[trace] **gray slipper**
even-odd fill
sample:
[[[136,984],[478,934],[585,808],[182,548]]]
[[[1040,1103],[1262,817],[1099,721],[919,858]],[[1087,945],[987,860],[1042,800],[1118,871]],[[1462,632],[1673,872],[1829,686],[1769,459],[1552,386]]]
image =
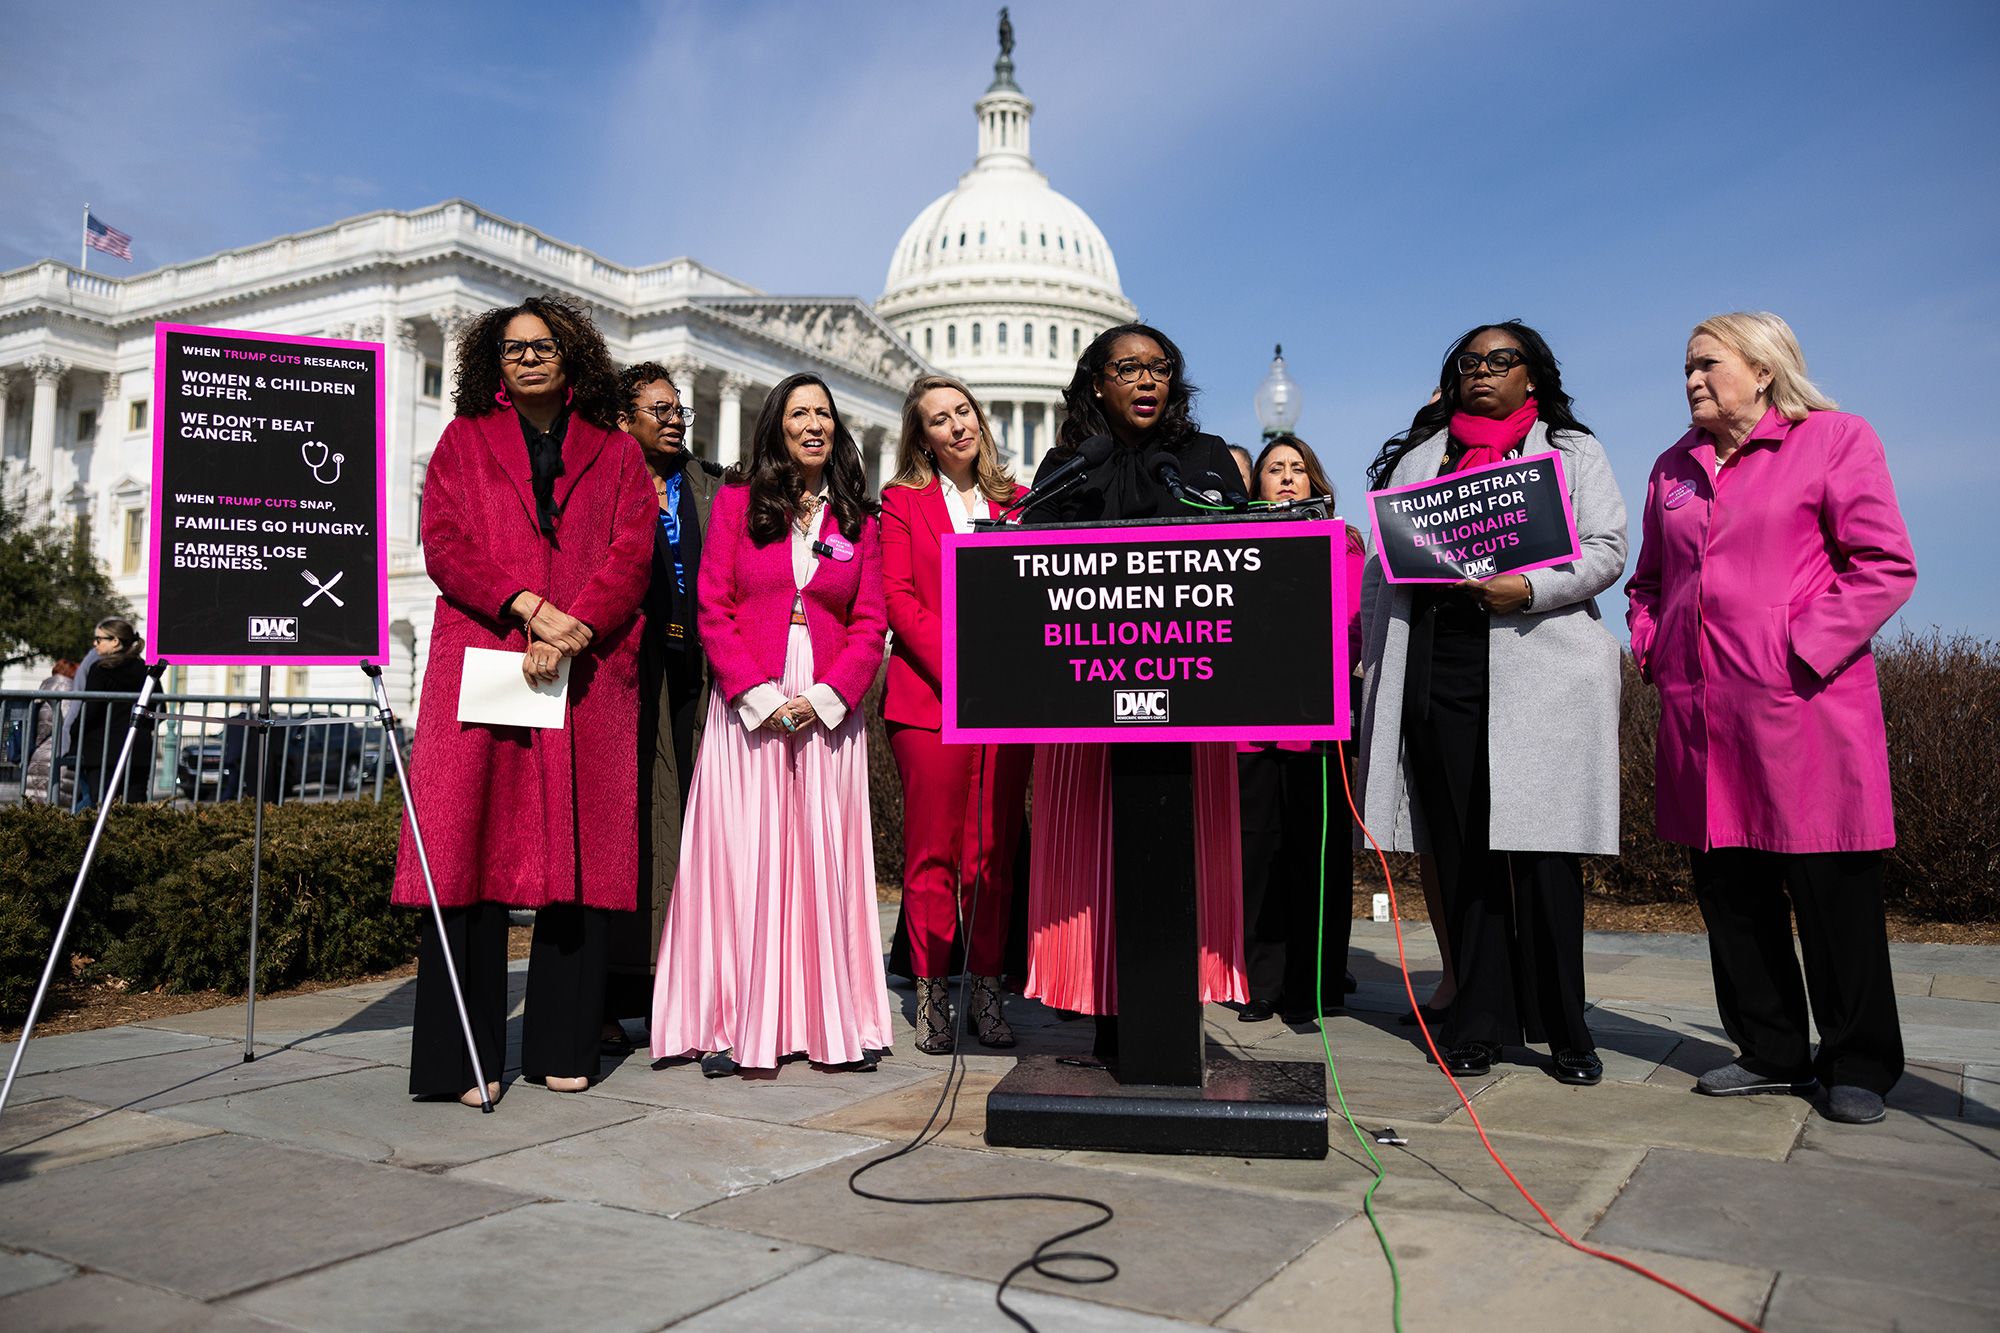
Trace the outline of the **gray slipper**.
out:
[[[1883,1097],[1867,1089],[1850,1085],[1835,1085],[1829,1088],[1827,1102],[1822,1112],[1825,1118],[1836,1122],[1859,1125],[1876,1123],[1884,1119],[1886,1114]]]
[[[1813,1090],[1817,1080],[1809,1073],[1801,1078],[1767,1077],[1733,1062],[1702,1074],[1695,1085],[1695,1091],[1703,1095],[1719,1097],[1772,1094],[1801,1094]]]

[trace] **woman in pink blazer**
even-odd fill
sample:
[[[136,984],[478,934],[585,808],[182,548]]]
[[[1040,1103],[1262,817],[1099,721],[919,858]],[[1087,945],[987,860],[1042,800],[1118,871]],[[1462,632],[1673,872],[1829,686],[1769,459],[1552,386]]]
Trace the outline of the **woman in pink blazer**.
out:
[[[802,1052],[823,1065],[870,1069],[892,1040],[876,907],[865,732],[859,703],[883,664],[884,611],[878,529],[858,450],[822,379],[801,373],[773,388],[757,421],[749,463],[733,468],[713,504],[698,580],[697,625],[714,674],[704,742],[691,785],[681,861],[661,944],[653,1002],[652,1048],[655,1058],[700,1055],[705,1073],[718,1077],[740,1067],[773,1068],[784,1055]]]
[[[945,745],[940,737],[943,634],[941,586],[942,537],[1004,510],[1022,491],[1002,465],[983,410],[964,384],[946,375],[925,375],[906,394],[896,476],[883,491],[882,534],[883,574],[892,647],[883,714],[904,791],[904,906],[917,991],[917,1049],[933,1055],[951,1051],[953,1022],[944,978],[963,912],[966,966],[973,979],[968,1015],[982,1045],[1011,1048],[1016,1042],[1003,1014],[999,980],[1012,890],[1012,870],[1032,752],[1027,746]]]
[[[1643,513],[1643,545],[1628,592],[1632,652],[1641,673],[1661,694],[1656,780],[1659,835],[1690,846],[1694,886],[1709,930],[1718,1008],[1739,1060],[1700,1076],[1696,1090],[1712,1096],[1805,1092],[1824,1082],[1828,1117],[1857,1124],[1876,1121],[1904,1065],[1882,904],[1882,850],[1895,844],[1886,739],[1870,639],[1909,598],[1917,574],[1879,438],[1863,419],[1842,413],[1810,382],[1794,333],[1776,314],[1737,313],[1704,320],[1688,342],[1685,379],[1693,426],[1653,467]],[[1804,983],[1791,946],[1794,913],[1804,957]],[[1808,999],[1821,1036],[1816,1057],[1809,1046]]]
[[[649,580],[656,502],[638,444],[611,425],[620,409],[614,371],[599,334],[581,309],[556,297],[539,297],[477,318],[459,338],[455,415],[435,449],[426,477],[420,528],[426,573],[439,588],[411,764],[411,784],[446,925],[442,941],[425,912],[419,953],[410,1092],[480,1103],[444,961],[448,948],[461,980],[482,1068],[496,1077],[506,1061],[508,909],[536,909],[521,1049],[522,1077],[560,1091],[580,1091],[598,1071],[609,913],[635,907],[639,606]],[[524,652],[524,675],[553,681],[562,658],[571,660],[563,727],[536,729],[459,722],[457,708],[465,654],[471,648]],[[392,896],[402,906],[429,902],[406,824]]]

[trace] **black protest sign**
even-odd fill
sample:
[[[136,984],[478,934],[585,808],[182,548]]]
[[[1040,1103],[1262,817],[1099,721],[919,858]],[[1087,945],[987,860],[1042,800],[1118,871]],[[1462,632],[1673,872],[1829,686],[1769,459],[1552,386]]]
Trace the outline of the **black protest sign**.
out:
[[[1375,544],[1389,583],[1451,583],[1537,569],[1578,559],[1580,550],[1560,455],[1550,452],[1460,471],[1429,481],[1369,493]]]
[[[373,344],[165,324],[156,326],[155,405],[149,627],[154,655],[181,664],[352,664],[387,661],[386,553],[382,346]]]

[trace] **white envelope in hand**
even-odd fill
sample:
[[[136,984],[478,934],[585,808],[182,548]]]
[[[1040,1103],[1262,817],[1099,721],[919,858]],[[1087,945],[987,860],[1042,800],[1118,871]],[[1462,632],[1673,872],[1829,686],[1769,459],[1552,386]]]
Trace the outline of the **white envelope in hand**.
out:
[[[469,647],[465,649],[457,715],[459,722],[550,729],[563,728],[571,660],[566,657],[559,661],[557,679],[548,683],[530,683],[523,674],[524,653]]]

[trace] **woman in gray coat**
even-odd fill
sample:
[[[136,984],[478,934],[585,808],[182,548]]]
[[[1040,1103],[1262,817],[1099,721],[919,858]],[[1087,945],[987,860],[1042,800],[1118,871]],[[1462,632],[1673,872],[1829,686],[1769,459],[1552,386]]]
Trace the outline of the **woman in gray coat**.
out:
[[[1619,650],[1592,600],[1621,577],[1626,555],[1626,510],[1601,446],[1575,418],[1553,354],[1535,330],[1513,321],[1473,329],[1454,344],[1440,371],[1439,397],[1382,449],[1368,473],[1372,490],[1405,485],[1512,457],[1559,452],[1580,543],[1579,559],[1548,568],[1449,585],[1386,583],[1379,558],[1368,561],[1363,584],[1364,666],[1361,776],[1366,824],[1393,850],[1431,852],[1437,867],[1457,991],[1441,1023],[1440,1044],[1453,1075],[1484,1075],[1506,1044],[1547,1041],[1558,1080],[1595,1085],[1603,1074],[1583,1012],[1581,854],[1618,852],[1618,760]]]

